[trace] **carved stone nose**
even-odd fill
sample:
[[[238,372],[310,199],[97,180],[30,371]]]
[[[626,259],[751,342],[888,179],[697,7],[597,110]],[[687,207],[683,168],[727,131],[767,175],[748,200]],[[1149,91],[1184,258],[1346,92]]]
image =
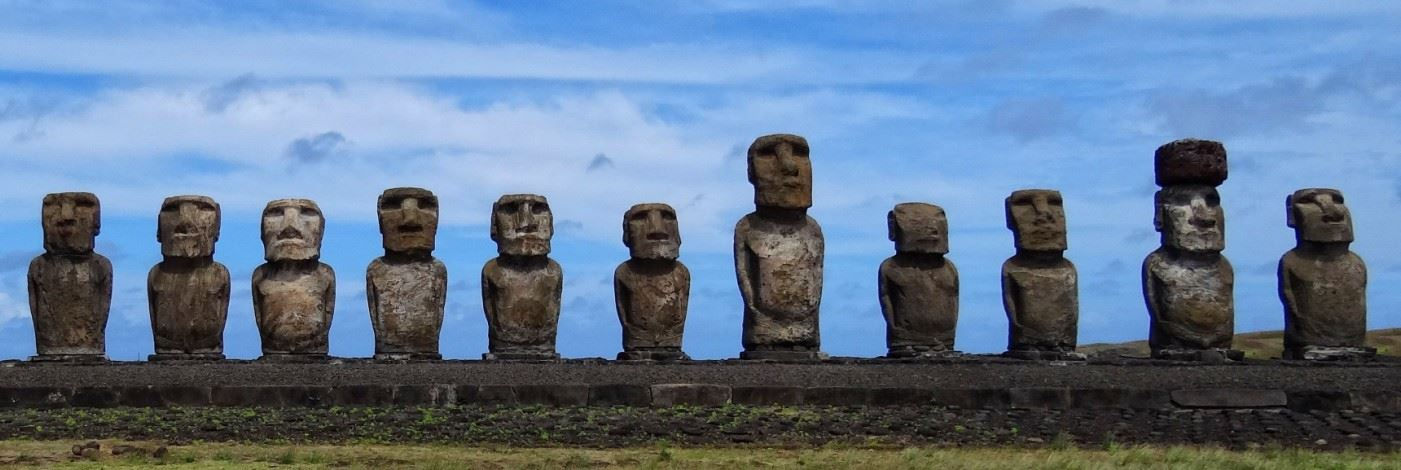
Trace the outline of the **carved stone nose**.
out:
[[[286,239],[297,239],[302,238],[300,232],[295,228],[291,226],[287,226],[277,234],[277,239],[281,240]]]

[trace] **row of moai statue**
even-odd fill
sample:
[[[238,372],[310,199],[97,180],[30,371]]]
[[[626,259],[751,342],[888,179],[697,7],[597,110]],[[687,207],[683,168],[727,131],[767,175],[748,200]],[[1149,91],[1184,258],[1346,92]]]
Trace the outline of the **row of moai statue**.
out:
[[[1234,323],[1232,266],[1224,257],[1224,219],[1216,187],[1227,179],[1226,152],[1219,142],[1187,139],[1165,144],[1155,154],[1156,192],[1154,222],[1162,244],[1143,261],[1143,292],[1151,321],[1150,346],[1154,358],[1203,361],[1240,360],[1240,352],[1231,349]],[[812,168],[805,139],[782,134],[759,137],[748,150],[748,177],[754,188],[756,210],[740,219],[734,230],[734,262],[744,309],[741,359],[820,360],[819,311],[823,280],[824,238],[819,224],[806,213],[812,204]],[[1364,345],[1366,269],[1361,259],[1347,248],[1353,239],[1351,219],[1338,190],[1303,188],[1286,198],[1287,220],[1298,242],[1279,262],[1279,294],[1285,309],[1285,359],[1366,359],[1376,352]],[[93,250],[100,223],[98,198],[89,193],[56,193],[43,199],[44,252],[30,264],[29,292],[39,360],[101,360],[112,284],[112,264]],[[433,256],[438,222],[438,198],[423,188],[395,188],[378,197],[378,216],[385,254],[368,265],[366,293],[378,360],[437,359],[447,286],[447,267]],[[555,345],[563,282],[562,268],[549,256],[553,229],[551,209],[542,195],[503,195],[493,206],[489,231],[500,255],[486,263],[480,276],[489,336],[488,360],[557,360]],[[157,360],[220,360],[230,292],[229,270],[212,258],[220,230],[220,206],[207,196],[178,196],[164,200],[157,222],[163,260],[149,271],[148,298]],[[1003,304],[1009,321],[1008,356],[1022,359],[1077,360],[1078,289],[1076,268],[1065,256],[1067,233],[1062,197],[1056,190],[1017,190],[1005,200],[1007,226],[1014,235],[1016,252],[1002,267]],[[267,204],[260,223],[266,261],[252,275],[253,308],[265,360],[326,358],[336,290],[333,268],[318,261],[325,221],[315,201],[283,198]],[[959,306],[959,275],[948,254],[948,218],[939,206],[915,202],[898,204],[888,213],[888,231],[897,252],[879,267],[879,300],[887,325],[889,358],[953,356]],[[687,360],[681,348],[690,288],[690,272],[678,259],[681,240],[675,210],[667,204],[635,204],[623,217],[623,240],[631,256],[615,270],[615,302],[623,333],[621,360]]]

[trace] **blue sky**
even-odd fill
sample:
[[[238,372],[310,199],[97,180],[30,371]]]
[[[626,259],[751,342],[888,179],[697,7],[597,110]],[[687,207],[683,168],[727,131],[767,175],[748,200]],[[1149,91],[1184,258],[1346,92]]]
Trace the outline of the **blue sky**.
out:
[[[1158,243],[1152,228],[1152,152],[1158,145],[1184,136],[1222,140],[1230,151],[1231,176],[1221,189],[1227,217],[1227,254],[1237,269],[1237,331],[1282,328],[1274,277],[1276,260],[1294,244],[1282,201],[1295,188],[1336,187],[1345,193],[1356,223],[1356,250],[1370,264],[1370,327],[1401,327],[1401,251],[1395,250],[1401,197],[1401,7],[1396,1],[1139,0],[918,2],[861,0],[749,0],[541,2],[373,1],[124,2],[0,0],[0,271],[0,359],[34,353],[24,282],[26,262],[42,250],[38,207],[45,192],[95,191],[105,207],[99,251],[112,258],[116,273],[107,349],[113,359],[139,359],[152,352],[144,274],[160,257],[154,234],[159,203],[170,194],[204,194],[223,204],[225,224],[217,255],[235,278],[225,346],[231,358],[259,355],[247,279],[261,260],[257,215],[268,199],[309,196],[321,203],[328,221],[324,260],[337,271],[340,296],[331,335],[332,354],[367,357],[374,349],[364,297],[364,268],[381,252],[373,204],[385,187],[422,186],[441,196],[443,220],[437,254],[451,272],[442,352],[451,358],[475,358],[487,348],[478,282],[481,265],[495,253],[486,231],[491,202],[502,193],[535,192],[549,197],[558,223],[554,255],[566,275],[558,349],[569,357],[613,356],[620,348],[620,330],[611,298],[611,272],[627,255],[619,233],[621,215],[634,202],[668,202],[679,209],[683,258],[695,277],[685,347],[696,358],[734,357],[740,349],[740,312],[730,253],[732,225],[752,207],[742,154],[754,137],[779,131],[804,135],[811,143],[816,182],[813,216],[825,227],[828,248],[822,322],[824,349],[835,355],[875,356],[884,353],[884,327],[876,299],[876,268],[894,250],[885,233],[885,213],[897,202],[924,201],[945,207],[963,287],[957,347],[975,353],[1005,348],[1006,320],[1000,303],[998,268],[1013,250],[1001,203],[1013,189],[1044,187],[1064,192],[1072,259],[1081,273],[1081,343],[1143,339],[1148,329],[1137,276],[1142,258]]]

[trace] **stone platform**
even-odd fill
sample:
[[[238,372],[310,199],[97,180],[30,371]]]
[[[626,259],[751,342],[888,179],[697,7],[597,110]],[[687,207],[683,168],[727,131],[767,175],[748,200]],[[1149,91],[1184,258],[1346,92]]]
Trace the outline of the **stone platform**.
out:
[[[449,361],[382,362],[363,359],[333,359],[323,363],[273,363],[247,361],[74,364],[0,362],[0,407],[458,405],[539,404],[556,406],[787,405],[847,406],[927,405],[975,409],[1219,409],[1286,408],[1297,411],[1346,410],[1401,411],[1401,361],[1387,357],[1371,363],[1314,363],[1290,361],[1251,361],[1229,364],[1203,364],[1140,360],[1093,360],[1082,362],[1029,362],[984,355],[928,360],[837,359],[808,362],[694,361],[671,363],[616,362],[599,359],[529,362]]]

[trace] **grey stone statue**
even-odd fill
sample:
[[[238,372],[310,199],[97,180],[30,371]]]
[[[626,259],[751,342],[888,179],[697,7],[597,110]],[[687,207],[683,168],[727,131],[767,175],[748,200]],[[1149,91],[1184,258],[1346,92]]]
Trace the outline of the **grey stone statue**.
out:
[[[623,351],[618,356],[618,360],[685,360],[690,358],[681,349],[690,289],[690,272],[678,259],[681,242],[675,209],[666,204],[639,204],[631,207],[623,217],[623,241],[630,251],[630,259],[619,265],[614,274],[615,303],[623,332]]]
[[[34,259],[28,269],[28,290],[31,315],[35,331],[37,361],[105,361],[105,333],[112,293],[112,267],[108,259],[94,252],[95,238],[100,233],[100,207],[98,198],[90,192],[50,193],[43,198],[41,217],[45,252]]]
[[[252,277],[253,306],[262,341],[263,358],[267,360],[301,360],[326,358],[328,350],[328,336],[335,305],[335,275],[331,267],[318,261],[325,224],[322,213],[315,202],[305,199],[281,199],[269,202],[262,215],[261,230],[267,263],[256,268]]]
[[[497,243],[499,256],[485,263],[481,274],[483,305],[489,329],[489,351],[483,357],[488,360],[552,360],[560,358],[555,348],[564,274],[558,263],[548,257],[553,233],[553,217],[547,201],[543,196],[529,194],[503,195],[493,206],[490,232],[492,240]]]
[[[1336,189],[1313,188],[1298,190],[1286,199],[1287,223],[1296,231],[1296,247],[1283,255],[1278,269],[1279,292],[1285,311],[1284,358],[1307,360],[1365,359],[1376,355],[1376,349],[1365,346],[1366,326],[1366,294],[1367,272],[1363,259],[1348,249],[1354,238],[1350,212],[1344,204],[1343,195]]]
[[[827,357],[820,351],[819,310],[823,278],[824,239],[820,225],[806,213],[812,202],[812,169],[807,141],[796,135],[779,134],[758,137],[748,150],[748,178],[754,187],[756,210],[742,218],[735,227],[734,252],[738,284],[744,304],[743,345],[742,359],[813,360]]]
[[[888,357],[896,358],[953,355],[959,304],[959,275],[954,263],[945,256],[949,251],[947,218],[943,208],[923,203],[900,203],[888,213],[889,238],[895,242],[896,254],[880,264],[878,286],[880,303],[887,326]]]
[[[1220,142],[1186,139],[1164,144],[1155,154],[1156,181],[1163,188],[1155,194],[1154,226],[1161,234],[1161,247],[1148,255],[1143,264],[1143,290],[1150,317],[1150,348],[1154,357],[1159,359],[1213,361],[1242,359],[1244,354],[1231,348],[1234,328],[1233,268],[1221,252],[1224,248],[1224,216],[1216,186],[1226,179],[1226,152]]]
[[[221,224],[220,206],[212,199],[204,196],[174,196],[164,200],[158,218],[157,240],[161,245],[163,260],[151,268],[148,275],[147,292],[156,353],[149,360],[223,360],[223,338],[230,296],[230,275],[226,267],[213,259]]]
[[[378,200],[378,217],[385,255],[374,260],[367,269],[366,290],[371,320],[375,334],[375,358],[383,360],[440,359],[439,342],[447,291],[447,271],[444,264],[432,256],[438,224],[438,199],[432,192],[418,188],[395,188],[384,191]]]
[[[1067,246],[1067,229],[1062,197],[1058,191],[1041,189],[1016,190],[1005,201],[1007,226],[1013,233],[1017,253],[1003,263],[1001,272],[1003,303],[1009,322],[1009,335],[1007,356],[1025,359],[1065,360],[1083,360],[1085,356],[1076,353],[1078,316],[1078,280],[1076,267],[1063,256]]]

